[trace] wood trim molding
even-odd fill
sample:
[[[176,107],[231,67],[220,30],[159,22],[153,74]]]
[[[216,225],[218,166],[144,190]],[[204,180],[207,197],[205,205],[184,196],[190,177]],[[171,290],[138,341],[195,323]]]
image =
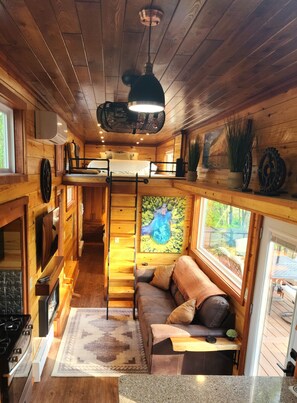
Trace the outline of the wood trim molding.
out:
[[[173,181],[173,187],[195,195],[200,196],[223,203],[237,207],[256,213],[291,223],[297,224],[297,200],[292,198],[272,197],[258,195],[231,190],[223,187],[207,185],[198,181],[193,183]]]
[[[29,199],[28,196],[26,196],[1,204],[0,226],[0,227],[4,226],[18,218],[24,216],[25,212],[24,211],[24,207],[29,203]]]

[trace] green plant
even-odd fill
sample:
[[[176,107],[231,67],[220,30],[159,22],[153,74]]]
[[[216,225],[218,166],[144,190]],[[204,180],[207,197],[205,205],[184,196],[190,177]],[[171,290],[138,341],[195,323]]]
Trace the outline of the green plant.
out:
[[[236,338],[238,334],[236,330],[234,329],[228,329],[226,333],[226,336],[231,339],[235,339]]]
[[[254,133],[252,125],[252,119],[240,118],[233,116],[225,123],[226,133],[228,148],[228,155],[230,171],[233,172],[242,172],[244,165],[247,153],[251,150],[254,139]]]
[[[190,141],[189,145],[188,164],[188,171],[196,171],[197,169],[198,164],[200,156],[200,151],[201,153],[199,142],[197,136],[196,138]]]

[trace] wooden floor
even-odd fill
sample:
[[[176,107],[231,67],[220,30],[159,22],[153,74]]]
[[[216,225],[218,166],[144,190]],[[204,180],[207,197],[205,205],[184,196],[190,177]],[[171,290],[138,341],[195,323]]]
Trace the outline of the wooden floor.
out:
[[[277,362],[284,366],[288,345],[291,325],[281,317],[281,314],[285,312],[293,312],[294,306],[293,302],[285,296],[281,298],[275,294],[271,307],[270,315],[268,315],[265,323],[262,347],[260,358],[258,375],[263,376],[284,376],[283,371],[277,366]],[[291,317],[289,315],[286,320],[290,321]]]
[[[60,343],[60,339],[55,338],[54,342],[50,350],[40,383],[35,383],[33,387],[33,398],[31,403],[118,403],[118,378],[93,378],[89,377],[81,378],[66,378],[51,377],[51,374]],[[71,305],[74,307],[104,307],[103,292],[103,244],[85,244],[84,252],[80,262],[80,272],[75,292],[81,295],[78,297],[73,297]]]

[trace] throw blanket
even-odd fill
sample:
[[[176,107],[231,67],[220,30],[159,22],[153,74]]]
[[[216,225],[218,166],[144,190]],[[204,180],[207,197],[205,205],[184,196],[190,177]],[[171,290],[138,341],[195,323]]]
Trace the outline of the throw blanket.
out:
[[[189,256],[181,256],[176,262],[173,274],[173,278],[179,290],[183,296],[186,300],[191,299],[196,299],[196,308],[198,309],[206,299],[212,296],[218,296],[216,295],[226,296],[226,294],[211,281],[197,265],[193,259]]]

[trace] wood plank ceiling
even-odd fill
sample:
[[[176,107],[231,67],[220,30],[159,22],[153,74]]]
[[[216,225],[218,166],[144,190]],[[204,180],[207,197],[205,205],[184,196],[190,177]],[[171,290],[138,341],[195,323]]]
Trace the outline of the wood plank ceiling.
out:
[[[158,144],[183,130],[191,130],[205,122],[297,85],[297,13],[296,0],[154,0],[153,5],[163,10],[164,18],[160,25],[152,29],[151,51],[155,74],[164,88],[166,100],[166,122],[164,128],[157,135],[145,136],[145,144]],[[0,0],[0,60],[14,75],[22,78],[38,98],[42,107],[56,112],[65,119],[72,130],[90,142],[101,141],[96,118],[96,107],[106,101],[127,101],[129,88],[122,83],[122,74],[128,70],[142,72],[147,56],[148,32],[139,20],[138,13],[140,9],[151,4],[149,0]],[[140,135],[104,133],[105,141],[135,144]]]

